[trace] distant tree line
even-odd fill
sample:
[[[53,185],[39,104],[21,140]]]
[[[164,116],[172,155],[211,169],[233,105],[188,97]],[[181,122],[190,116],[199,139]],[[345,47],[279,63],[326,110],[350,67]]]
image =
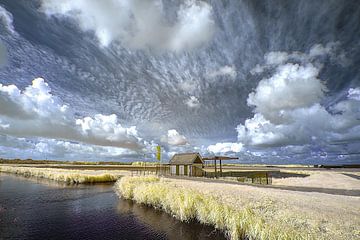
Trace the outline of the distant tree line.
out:
[[[125,162],[107,161],[92,162],[88,161],[71,161],[51,160],[43,160],[23,159],[8,159],[0,158],[0,164],[63,164],[82,165],[130,165],[133,163],[131,162]]]

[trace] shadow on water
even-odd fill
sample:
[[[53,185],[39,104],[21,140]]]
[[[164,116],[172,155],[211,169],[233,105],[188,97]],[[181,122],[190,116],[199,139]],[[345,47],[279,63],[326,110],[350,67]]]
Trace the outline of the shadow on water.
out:
[[[223,233],[215,229],[211,226],[207,226],[200,223],[196,221],[192,221],[185,223],[179,221],[172,217],[168,214],[164,212],[159,210],[155,210],[151,207],[145,205],[141,205],[137,204],[130,200],[123,200],[118,203],[118,209],[119,213],[126,214],[132,214],[140,221],[155,229],[156,231],[165,233],[169,239],[179,239],[179,235],[183,239],[225,239]]]
[[[225,235],[218,231],[214,231],[213,227],[203,225],[196,222],[184,223],[173,218],[165,213],[143,205],[136,204],[130,201],[119,199],[114,192],[112,184],[80,185],[68,185],[44,179],[32,178],[27,178],[15,175],[0,173],[0,239],[130,239],[225,239]]]

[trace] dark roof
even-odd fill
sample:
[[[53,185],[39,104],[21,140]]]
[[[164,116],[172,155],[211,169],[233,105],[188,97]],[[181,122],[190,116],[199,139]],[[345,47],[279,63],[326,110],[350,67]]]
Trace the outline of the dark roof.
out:
[[[178,154],[175,154],[171,159],[169,163],[169,164],[178,165],[189,165],[195,163],[203,163],[203,161],[201,155],[198,153],[182,153]]]

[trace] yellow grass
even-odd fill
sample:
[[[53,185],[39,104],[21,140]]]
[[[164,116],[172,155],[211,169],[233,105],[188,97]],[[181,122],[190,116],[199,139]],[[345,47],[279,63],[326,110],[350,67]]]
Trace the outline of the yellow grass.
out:
[[[48,179],[66,183],[70,184],[85,183],[110,182],[114,182],[122,176],[127,173],[124,171],[112,171],[90,170],[72,170],[68,169],[46,168],[25,167],[11,166],[0,166],[0,172],[12,173],[22,175],[28,177],[35,177]]]
[[[134,166],[155,166],[160,164],[157,162],[150,162],[136,161],[137,162],[132,162],[131,165]]]
[[[205,194],[199,191],[174,184],[165,180],[154,177],[122,177],[116,184],[116,189],[119,196],[128,199],[162,209],[176,218],[182,221],[187,221],[195,219],[204,224],[212,225],[216,228],[224,231],[233,239],[241,239],[245,237],[252,239],[317,239],[310,233],[300,231],[290,224],[276,224],[276,222],[270,223],[265,221],[261,214],[262,212],[271,211],[271,202],[266,202],[260,205],[250,205],[239,207],[229,204],[214,196]]]
[[[277,229],[283,229],[287,231],[301,233],[303,238],[308,239],[360,239],[360,197],[345,196],[311,192],[289,191],[277,189],[265,188],[243,185],[204,182],[182,179],[167,179],[167,184],[174,185],[178,188],[185,188],[189,190],[195,190],[203,194],[217,198],[221,202],[231,206],[236,209],[250,208],[258,218],[262,219],[266,225],[276,226]]]

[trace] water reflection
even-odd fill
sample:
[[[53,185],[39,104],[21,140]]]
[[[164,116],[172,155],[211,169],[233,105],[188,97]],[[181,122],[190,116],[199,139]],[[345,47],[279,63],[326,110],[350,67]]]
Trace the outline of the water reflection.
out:
[[[119,199],[113,191],[113,185],[106,184],[86,185],[67,185],[44,179],[28,178],[0,173],[0,239],[186,239],[224,239],[224,235],[218,232],[214,232],[212,227],[206,226],[196,223],[183,223],[160,211],[156,211],[152,208]]]
[[[140,205],[128,200],[122,200],[118,202],[117,208],[118,212],[122,214],[132,214],[140,221],[155,229],[156,231],[165,233],[168,239],[179,239],[179,235],[183,239],[225,239],[224,234],[210,226],[206,226],[194,221],[186,223],[181,222],[177,220],[170,215],[164,212],[159,210],[155,210],[152,208],[144,205]]]

